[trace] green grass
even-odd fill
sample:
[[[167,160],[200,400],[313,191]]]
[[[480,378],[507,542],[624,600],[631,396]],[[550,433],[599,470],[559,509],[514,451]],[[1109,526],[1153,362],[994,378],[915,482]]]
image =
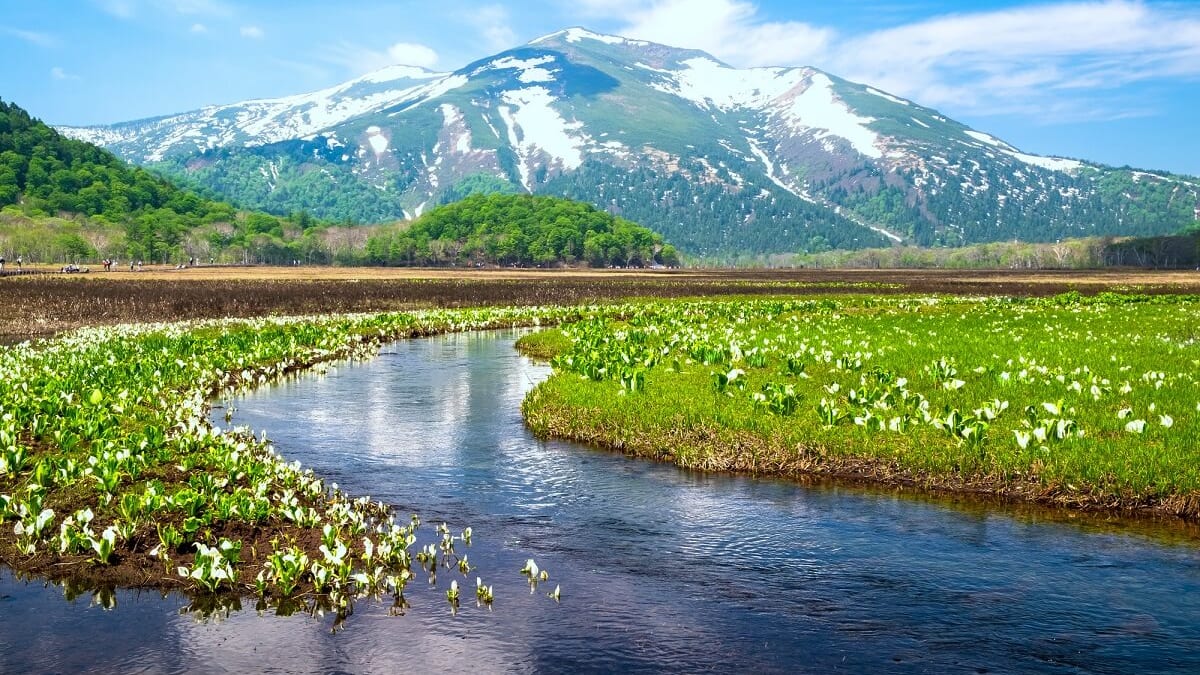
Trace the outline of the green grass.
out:
[[[572,341],[561,330],[549,329],[525,335],[518,339],[516,345],[518,350],[522,353],[535,359],[547,361],[571,348]]]
[[[555,357],[556,375],[533,392],[523,406],[529,424],[540,434],[575,438],[699,468],[774,473],[840,473],[954,489],[980,490],[1057,503],[1148,508],[1194,515],[1200,511],[1200,324],[1193,299],[1069,295],[1047,300],[862,298],[812,301],[649,303],[626,322],[586,321],[560,329],[571,344]],[[540,345],[562,345],[562,338],[544,338]]]

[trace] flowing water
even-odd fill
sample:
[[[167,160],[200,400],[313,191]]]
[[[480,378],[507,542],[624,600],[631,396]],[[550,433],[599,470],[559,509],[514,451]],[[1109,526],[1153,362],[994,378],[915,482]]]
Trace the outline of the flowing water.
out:
[[[519,401],[549,370],[514,353],[512,332],[449,335],[396,343],[373,361],[272,385],[236,401],[235,422],[266,431],[282,455],[302,462],[352,494],[366,494],[422,516],[426,537],[436,521],[474,528],[470,577],[442,570],[436,589],[414,581],[406,616],[389,616],[389,602],[359,601],[339,632],[331,633],[332,617],[235,611],[205,620],[179,610],[188,604],[183,596],[118,592],[111,612],[83,597],[67,602],[58,587],[0,577],[0,672],[393,672],[428,667],[470,671],[965,672],[1200,672],[1200,546],[1188,535],[1173,543],[1136,532],[1088,527],[976,505],[960,505],[875,491],[692,473],[566,443],[537,441],[521,425]],[[552,575],[534,593],[518,571],[529,556]],[[476,574],[496,588],[494,609],[477,608],[472,594]],[[443,592],[453,577],[464,586],[462,609],[452,617]],[[561,583],[561,603],[545,594]]]

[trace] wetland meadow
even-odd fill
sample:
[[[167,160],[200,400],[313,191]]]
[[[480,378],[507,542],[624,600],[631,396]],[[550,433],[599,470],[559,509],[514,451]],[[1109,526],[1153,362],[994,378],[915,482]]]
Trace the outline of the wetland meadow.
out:
[[[398,664],[496,671],[863,671],[1185,672],[1200,668],[1200,317],[1195,275],[973,275],[881,273],[493,274],[386,277],[254,275],[241,281],[210,275],[0,279],[9,345],[0,349],[0,671],[388,671]]]

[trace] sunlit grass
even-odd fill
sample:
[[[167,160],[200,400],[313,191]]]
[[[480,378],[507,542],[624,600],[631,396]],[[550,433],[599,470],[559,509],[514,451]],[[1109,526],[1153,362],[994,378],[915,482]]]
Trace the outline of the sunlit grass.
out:
[[[525,404],[526,417],[536,432],[601,443],[699,468],[771,472],[848,473],[955,488],[987,489],[1033,499],[1191,511],[1200,492],[1200,322],[1193,299],[1105,295],[1093,300],[1073,294],[1045,300],[869,298],[830,300],[645,304],[627,321],[590,320],[562,328],[560,338],[529,338],[543,346],[571,342],[553,361],[558,374],[533,392]]]

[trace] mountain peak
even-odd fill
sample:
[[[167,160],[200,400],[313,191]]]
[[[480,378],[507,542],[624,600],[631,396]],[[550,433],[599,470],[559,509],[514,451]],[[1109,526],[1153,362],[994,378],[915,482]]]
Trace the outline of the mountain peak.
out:
[[[645,41],[633,40],[620,36],[597,33],[582,27],[575,26],[551,33],[532,40],[527,44],[534,45],[556,42],[576,43],[586,40],[594,41],[612,45],[623,45],[646,46],[652,44]]]
[[[1020,237],[1055,238],[1101,233],[1158,234],[1190,224],[1200,183],[1169,176],[1156,178],[1067,159],[1033,155],[906,99],[808,67],[737,68],[706,53],[570,27],[474,62],[445,75],[398,64],[318,92],[209,108],[148,121],[63,132],[108,146],[134,161],[166,161],[168,167],[243,204],[287,212],[301,207],[323,217],[376,221],[421,213],[428,207],[479,191],[527,191],[580,198],[654,227],[683,249],[698,255],[851,248],[899,242],[953,244]]]
[[[432,79],[445,76],[445,73],[435,72],[422,67],[402,64],[394,64],[365,74],[357,78],[352,82],[361,82],[382,83],[400,80],[419,80]]]

